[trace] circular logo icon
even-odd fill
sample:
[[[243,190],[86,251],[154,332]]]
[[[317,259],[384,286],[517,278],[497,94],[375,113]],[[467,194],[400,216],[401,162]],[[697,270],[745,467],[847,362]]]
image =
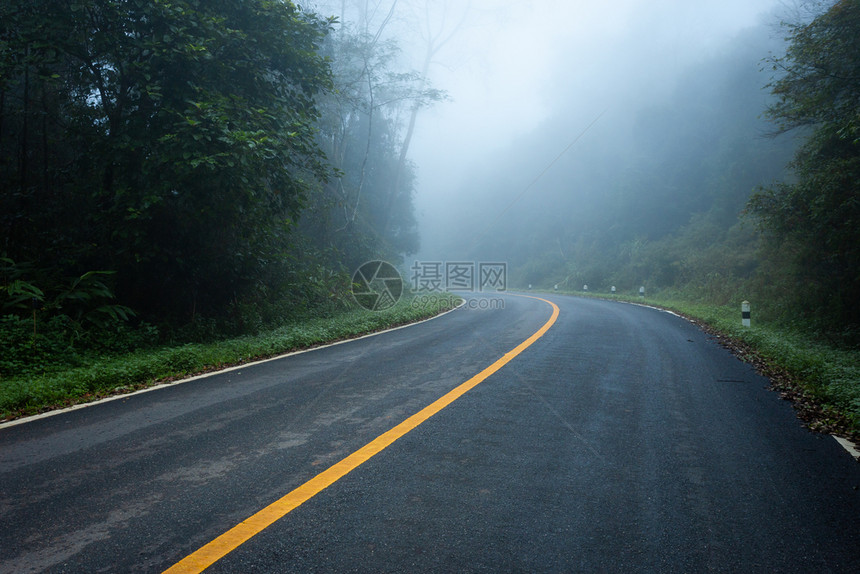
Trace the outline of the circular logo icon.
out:
[[[370,261],[360,266],[353,275],[352,282],[352,291],[354,299],[363,308],[374,311],[382,311],[394,306],[399,300],[403,291],[403,281],[397,269],[392,265],[384,261]]]

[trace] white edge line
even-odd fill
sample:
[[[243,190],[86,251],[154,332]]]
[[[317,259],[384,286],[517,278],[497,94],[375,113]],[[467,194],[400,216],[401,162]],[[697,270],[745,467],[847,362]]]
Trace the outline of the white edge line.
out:
[[[854,459],[860,461],[860,449],[852,442],[844,438],[835,435],[831,435]],[[618,302],[658,310],[675,316],[693,323],[691,320],[670,310],[646,304],[629,301],[610,299],[605,299],[601,298],[601,300]]]
[[[158,390],[193,381],[282,359],[293,356],[356,341],[413,326],[436,319],[461,308],[466,302],[464,298],[459,305],[444,312],[422,320],[375,332],[314,347],[293,351],[265,359],[242,364],[174,381],[163,383],[158,383],[143,389],[129,393],[111,396],[95,401],[77,404],[72,406],[6,422],[0,424],[0,430],[73,411],[98,405],[112,401],[126,399],[133,396]]]
[[[851,441],[842,437],[835,435],[831,435],[855,460],[860,461],[860,450],[857,445]],[[650,305],[632,302],[620,301],[630,304],[654,309],[672,314],[689,321],[690,320],[671,311]]]
[[[628,301],[608,299],[603,299],[609,301],[614,301],[647,308],[657,310],[677,317],[691,322],[693,322],[689,319],[671,310],[647,304]]]
[[[856,460],[860,460],[860,453],[854,443],[848,440],[838,436],[832,435],[835,440]]]
[[[642,307],[652,309],[669,314],[693,323],[690,319],[670,310],[652,305],[616,299],[610,299],[597,296],[595,297],[582,297],[588,299],[595,299],[612,302],[628,304]],[[567,296],[577,297],[577,294],[571,294],[552,292],[545,292],[549,295],[553,294]],[[545,293],[541,291],[537,291],[535,292]]]
[[[860,461],[860,449],[850,440],[835,435],[831,435],[855,460]],[[654,309],[675,315],[683,319],[690,321],[690,320],[669,310],[645,304],[623,301],[618,301],[621,302]]]

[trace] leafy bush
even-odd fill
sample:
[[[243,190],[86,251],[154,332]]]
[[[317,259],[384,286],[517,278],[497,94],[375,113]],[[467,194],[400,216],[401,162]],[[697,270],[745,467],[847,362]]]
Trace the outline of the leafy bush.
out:
[[[68,318],[64,316],[53,317],[47,322],[37,322],[34,335],[34,320],[21,318],[15,315],[6,315],[0,318],[0,340],[3,346],[3,352],[0,356],[0,376],[12,376],[28,373],[41,373],[78,364],[80,357],[78,353],[70,344],[67,334]]]
[[[8,258],[0,258],[0,274],[3,280],[0,290],[0,308],[5,313],[0,320],[0,342],[4,351],[0,359],[0,375],[5,377],[53,371],[81,364],[85,357],[96,354],[129,352],[135,349],[151,346],[157,341],[158,331],[154,326],[141,322],[133,327],[128,321],[135,315],[130,308],[113,303],[113,294],[108,282],[113,273],[108,271],[91,271],[74,278],[56,278],[30,264],[19,264]]]

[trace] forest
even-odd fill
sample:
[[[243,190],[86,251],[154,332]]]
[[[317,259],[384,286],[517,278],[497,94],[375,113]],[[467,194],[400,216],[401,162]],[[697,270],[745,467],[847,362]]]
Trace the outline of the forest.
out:
[[[397,260],[417,248],[417,232],[412,200],[415,175],[407,154],[404,118],[445,97],[417,72],[399,67],[397,42],[381,37],[385,23],[372,30],[359,20],[346,22],[281,1],[81,1],[65,2],[4,2],[0,8],[0,301],[4,353],[29,355],[36,335],[46,354],[72,346],[121,351],[154,340],[197,340],[253,331],[349,304],[350,273],[365,260]]]
[[[507,262],[511,285],[598,291],[645,289],[718,304],[755,300],[764,317],[790,325],[802,324],[850,346],[860,339],[860,62],[860,0],[821,3],[808,19],[785,22],[778,39],[756,26],[737,33],[728,46],[684,71],[666,98],[620,112],[610,107],[585,121],[551,117],[468,175],[445,225],[421,226],[415,198],[421,175],[409,152],[419,114],[450,103],[448,94],[431,83],[431,62],[454,32],[427,32],[418,66],[406,66],[394,27],[397,2],[347,12],[346,1],[319,13],[286,0],[212,1],[73,0],[66,2],[3,2],[0,9],[0,337],[9,355],[32,348],[37,332],[46,356],[72,345],[120,352],[156,341],[187,341],[250,332],[348,304],[351,273],[366,260],[385,260],[408,267],[411,256]],[[565,146],[546,141],[574,142],[561,161],[549,163]]]

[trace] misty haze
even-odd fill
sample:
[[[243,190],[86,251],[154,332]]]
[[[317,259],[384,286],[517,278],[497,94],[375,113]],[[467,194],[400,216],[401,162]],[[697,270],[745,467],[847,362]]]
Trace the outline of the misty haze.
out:
[[[0,7],[0,503],[0,571],[223,571],[741,571],[854,571],[859,570],[857,468],[860,418],[860,0],[622,0],[606,4],[581,0],[158,0],[76,0],[68,2],[4,2]]]

